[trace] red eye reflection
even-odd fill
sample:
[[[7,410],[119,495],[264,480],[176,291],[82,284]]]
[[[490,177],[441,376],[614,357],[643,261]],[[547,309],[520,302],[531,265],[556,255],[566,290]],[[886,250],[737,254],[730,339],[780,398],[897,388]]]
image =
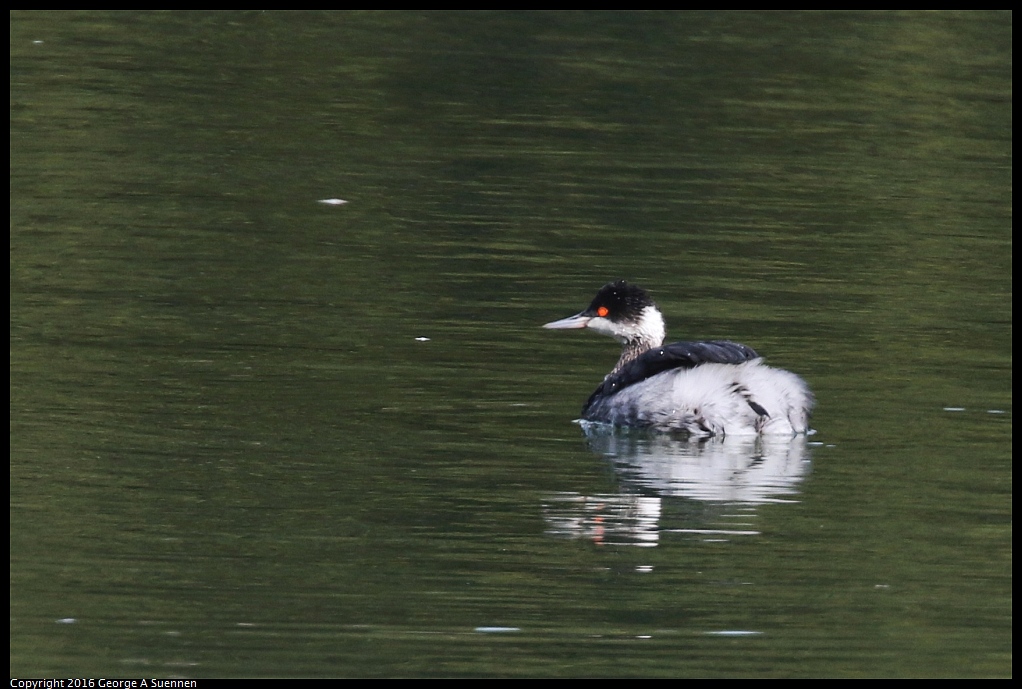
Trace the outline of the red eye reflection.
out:
[[[609,309],[605,306],[601,306],[597,308],[597,313],[599,317],[606,317],[609,313]]]

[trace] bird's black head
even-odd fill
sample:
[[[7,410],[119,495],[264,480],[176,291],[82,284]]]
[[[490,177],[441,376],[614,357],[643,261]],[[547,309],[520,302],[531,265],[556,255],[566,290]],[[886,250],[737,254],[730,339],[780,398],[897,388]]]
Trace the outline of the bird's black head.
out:
[[[655,304],[646,291],[635,285],[629,284],[622,279],[604,286],[599,290],[588,308],[583,314],[587,316],[605,318],[615,323],[639,322],[645,308],[651,306],[655,307]]]

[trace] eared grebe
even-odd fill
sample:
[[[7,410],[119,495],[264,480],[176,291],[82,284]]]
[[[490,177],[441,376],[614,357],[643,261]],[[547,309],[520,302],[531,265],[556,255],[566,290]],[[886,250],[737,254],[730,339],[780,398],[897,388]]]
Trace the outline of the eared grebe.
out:
[[[620,280],[602,287],[587,309],[576,315],[543,325],[550,329],[588,328],[615,338],[624,345],[620,359],[582,409],[582,419],[624,426],[645,427],[663,431],[681,431],[700,436],[743,434],[800,434],[808,432],[808,420],[814,401],[806,383],[795,373],[766,366],[754,349],[731,341],[678,342],[664,345],[665,331],[663,316],[645,290]]]

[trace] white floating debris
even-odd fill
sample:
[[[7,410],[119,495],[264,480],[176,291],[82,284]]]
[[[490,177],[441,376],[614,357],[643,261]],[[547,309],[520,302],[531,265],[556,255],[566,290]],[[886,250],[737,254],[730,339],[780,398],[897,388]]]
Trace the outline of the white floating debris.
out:
[[[987,410],[988,415],[989,414],[1006,414],[1007,412],[1003,410],[993,409]]]
[[[488,627],[476,627],[474,631],[480,633],[502,633],[517,632],[522,631],[517,627],[501,627],[495,626],[491,627],[487,626]]]
[[[965,407],[944,407],[943,409],[944,411],[953,412],[960,412],[965,411]]]
[[[32,43],[37,45],[42,44],[45,42],[41,40],[33,40]]]
[[[416,337],[415,340],[419,342],[425,342],[430,341],[430,338],[426,337]]]
[[[723,630],[721,631],[706,632],[707,635],[733,637],[737,637],[761,635],[764,632],[741,630]]]
[[[328,199],[322,199],[317,202],[328,205],[343,205],[348,203],[348,201],[342,199],[336,198],[332,198]]]
[[[77,623],[77,618],[62,618],[55,621],[58,624],[73,624]]]

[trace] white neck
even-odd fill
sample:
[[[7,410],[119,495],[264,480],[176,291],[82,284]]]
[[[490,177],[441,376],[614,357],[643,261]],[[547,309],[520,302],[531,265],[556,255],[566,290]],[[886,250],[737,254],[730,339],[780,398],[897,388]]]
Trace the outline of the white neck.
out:
[[[589,327],[613,337],[623,345],[622,355],[610,374],[615,373],[628,363],[647,351],[663,344],[665,337],[665,325],[661,312],[654,306],[648,306],[643,309],[637,322],[628,324],[619,324],[603,319],[591,321]]]

